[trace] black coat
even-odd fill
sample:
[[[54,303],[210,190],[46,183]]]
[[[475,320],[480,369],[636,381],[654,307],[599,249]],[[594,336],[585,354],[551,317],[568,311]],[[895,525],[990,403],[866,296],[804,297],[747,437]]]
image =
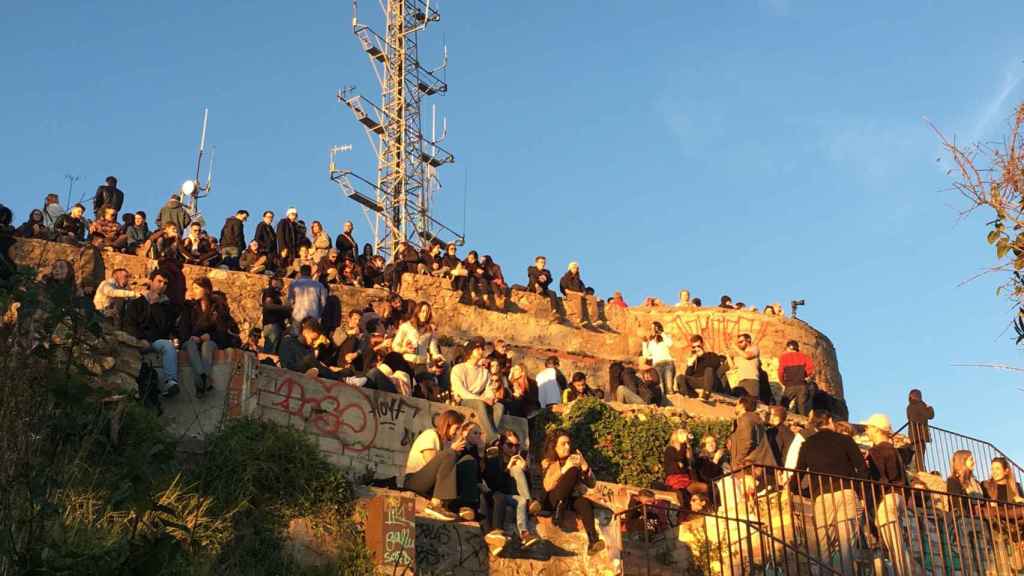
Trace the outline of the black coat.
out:
[[[528,290],[538,293],[546,293],[550,284],[552,283],[553,278],[549,270],[545,269],[538,269],[531,265],[528,269]]]
[[[194,336],[198,337],[208,333],[211,339],[222,349],[231,347],[233,340],[230,331],[234,323],[224,305],[215,298],[211,302],[209,308],[204,311],[198,300],[190,300],[186,301],[179,319],[179,337],[182,343]]]
[[[340,259],[344,259],[347,255],[354,260],[358,254],[358,246],[353,238],[349,235],[342,233],[336,237],[335,244],[335,248],[338,250]]]
[[[276,234],[272,226],[262,221],[257,226],[254,239],[258,245],[261,253],[273,256],[277,254],[277,245]]]
[[[244,227],[243,222],[236,217],[232,216],[227,218],[220,234],[220,247],[236,247],[240,252],[245,249]]]
[[[123,192],[114,186],[102,185],[97,188],[93,203],[94,212],[99,213],[102,208],[107,207],[111,207],[120,212],[123,204],[124,196]]]
[[[72,236],[79,241],[84,241],[85,237],[85,226],[84,222],[81,218],[77,219],[71,217],[69,213],[65,213],[59,217],[55,224],[55,231],[60,235],[68,235]]]
[[[276,231],[277,252],[284,248],[288,248],[288,254],[289,258],[295,258],[298,254],[298,248],[303,238],[297,221],[293,222],[287,218],[284,218],[279,221]]]
[[[152,303],[144,296],[140,296],[126,303],[124,322],[125,330],[137,338],[149,341],[151,343],[157,340],[170,340],[173,336],[175,326],[177,318],[177,312],[174,306],[165,296],[156,302]]]
[[[568,291],[582,293],[586,292],[586,287],[578,274],[574,274],[568,271],[562,276],[559,284],[561,292],[564,296]]]

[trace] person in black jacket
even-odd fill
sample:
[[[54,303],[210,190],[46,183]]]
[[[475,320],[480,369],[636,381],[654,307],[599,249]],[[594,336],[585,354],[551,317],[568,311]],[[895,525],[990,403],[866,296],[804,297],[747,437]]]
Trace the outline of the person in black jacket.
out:
[[[173,340],[174,329],[177,319],[177,311],[175,307],[164,294],[169,280],[165,273],[158,269],[149,273],[147,290],[143,294],[127,303],[124,318],[125,330],[146,344],[146,352],[152,351],[160,354],[162,360],[163,376],[160,386],[161,393],[166,399],[179,393],[177,353]]]
[[[341,369],[326,364],[322,358],[329,342],[325,336],[319,322],[311,318],[307,318],[301,322],[298,334],[289,333],[282,339],[279,351],[281,367],[313,376],[335,380],[341,379]]]
[[[11,224],[13,217],[11,210],[2,204],[0,204],[0,280],[6,281],[13,275],[16,270],[16,266],[11,253],[11,249],[18,240],[14,237],[14,230]]]
[[[291,308],[284,303],[283,280],[276,276],[270,278],[269,285],[261,294],[262,314],[262,333],[264,342],[263,349],[264,353],[277,354],[282,335],[285,329],[285,324],[291,315]]]
[[[786,455],[795,437],[795,433],[789,427],[786,422],[788,413],[784,406],[775,405],[769,408],[768,426],[766,430],[767,440],[775,458],[779,466],[784,465]]]
[[[544,295],[549,295],[549,287],[553,280],[551,273],[546,267],[546,257],[542,256],[537,256],[533,266],[528,267],[528,282],[527,289],[532,292]]]
[[[503,430],[499,436],[497,447],[488,449],[485,457],[483,477],[491,493],[491,507],[492,513],[489,518],[490,529],[485,536],[485,541],[490,545],[492,553],[498,554],[506,543],[507,537],[504,531],[505,517],[507,506],[514,504],[516,512],[515,520],[522,548],[527,548],[539,542],[539,538],[529,528],[528,521],[531,505],[535,516],[541,511],[540,502],[530,500],[529,484],[527,478],[528,465],[523,447],[517,434],[510,430]]]
[[[572,292],[582,294],[586,293],[586,286],[581,279],[579,266],[577,262],[570,262],[567,271],[562,277],[559,284],[562,295],[567,296],[568,292]]]
[[[279,262],[279,266],[287,267],[298,254],[298,249],[304,238],[304,233],[301,232],[298,222],[297,209],[293,207],[288,209],[286,217],[280,220],[276,229],[276,245],[277,253],[284,258],[284,262]],[[286,253],[281,251],[287,249]]]
[[[257,226],[254,239],[258,244],[261,252],[271,258],[277,254],[276,244],[276,234],[273,223],[274,217],[274,213],[268,210],[263,213],[262,220]]]
[[[340,259],[350,258],[354,260],[359,256],[357,243],[354,239],[353,232],[354,227],[352,221],[346,221],[343,226],[343,231],[335,238],[335,248],[339,253]]]
[[[220,250],[222,262],[234,270],[238,270],[238,262],[242,252],[245,248],[245,243],[244,224],[250,214],[245,210],[238,210],[234,216],[227,218],[220,234]]]
[[[722,388],[722,383],[725,371],[725,357],[705,350],[703,339],[700,335],[693,335],[690,339],[691,348],[684,376],[687,391],[689,395],[698,395],[706,398],[712,392],[719,392]]]
[[[115,176],[110,176],[105,179],[105,184],[98,187],[93,200],[93,205],[94,213],[97,218],[102,215],[103,208],[110,207],[115,209],[115,212],[120,212],[123,204],[124,196],[123,192],[117,188],[117,180]]]
[[[922,392],[918,389],[914,389],[909,392],[906,412],[908,425],[908,434],[914,449],[914,462],[916,471],[926,471],[926,446],[931,441],[928,421],[935,417],[934,409],[923,401]]]
[[[86,227],[83,215],[85,211],[85,207],[80,203],[72,206],[70,211],[61,215],[57,220],[54,227],[55,239],[59,241],[74,243],[79,243],[84,242],[85,238]]]
[[[189,228],[189,235],[179,241],[179,249],[183,260],[185,264],[208,266],[213,264],[218,256],[216,249],[208,237],[203,230],[199,222],[193,222]]]
[[[828,564],[832,562],[833,552],[837,552],[840,566],[834,566],[841,574],[855,574],[853,552],[857,529],[859,498],[849,482],[839,482],[835,476],[856,479],[867,479],[867,469],[864,458],[853,439],[834,430],[831,416],[824,412],[814,412],[809,425],[818,431],[805,440],[799,452],[795,468],[815,473],[810,475],[796,474],[794,478],[808,481],[813,502],[814,520],[817,543],[812,549],[817,551],[822,562]],[[838,542],[838,550],[830,550],[832,542]]]
[[[197,397],[203,397],[213,387],[209,381],[215,352],[219,349],[229,348],[231,344],[230,328],[233,322],[223,301],[214,295],[211,281],[205,277],[197,277],[192,282],[192,299],[186,302],[179,320],[179,337],[183,349],[187,352],[193,375]]]

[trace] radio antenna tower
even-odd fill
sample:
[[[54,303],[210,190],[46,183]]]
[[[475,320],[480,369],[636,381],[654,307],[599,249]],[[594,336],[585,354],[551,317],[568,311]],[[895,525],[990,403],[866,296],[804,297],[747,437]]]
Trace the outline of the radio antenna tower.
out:
[[[329,176],[348,197],[361,205],[373,232],[375,253],[389,258],[401,240],[405,240],[415,247],[422,247],[441,235],[460,245],[464,243],[464,237],[431,216],[432,196],[441,188],[436,169],[454,161],[454,156],[439,145],[446,139],[446,120],[442,118],[440,135],[437,134],[436,110],[431,107],[431,137],[424,136],[422,125],[422,108],[426,97],[446,93],[447,47],[440,67],[428,69],[418,60],[419,33],[441,18],[431,0],[379,0],[385,19],[385,33],[381,35],[359,20],[357,0],[353,0],[353,32],[369,59],[380,87],[380,105],[355,93],[354,86],[338,90],[337,99],[352,111],[357,121],[363,126],[377,158],[376,178],[366,178],[336,164],[336,153],[350,150],[351,146],[335,146],[330,149]]]

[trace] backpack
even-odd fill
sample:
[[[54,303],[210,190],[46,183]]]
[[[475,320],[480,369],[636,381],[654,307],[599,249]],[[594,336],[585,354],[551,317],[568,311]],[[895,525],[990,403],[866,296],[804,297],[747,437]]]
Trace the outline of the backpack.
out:
[[[158,416],[163,414],[159,386],[159,376],[155,369],[147,362],[143,361],[140,368],[139,374],[136,380],[137,384],[137,394],[142,403],[145,408],[156,409]]]

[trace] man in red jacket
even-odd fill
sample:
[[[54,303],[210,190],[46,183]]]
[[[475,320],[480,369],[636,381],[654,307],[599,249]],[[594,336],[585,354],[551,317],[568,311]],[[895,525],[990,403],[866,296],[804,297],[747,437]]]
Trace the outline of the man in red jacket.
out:
[[[813,393],[813,388],[809,381],[814,375],[814,365],[810,357],[799,351],[799,345],[795,340],[791,340],[786,343],[786,351],[779,358],[778,377],[784,388],[783,395],[783,405],[788,407],[791,402],[795,401],[796,405],[794,411],[801,415],[807,416],[811,409]]]

